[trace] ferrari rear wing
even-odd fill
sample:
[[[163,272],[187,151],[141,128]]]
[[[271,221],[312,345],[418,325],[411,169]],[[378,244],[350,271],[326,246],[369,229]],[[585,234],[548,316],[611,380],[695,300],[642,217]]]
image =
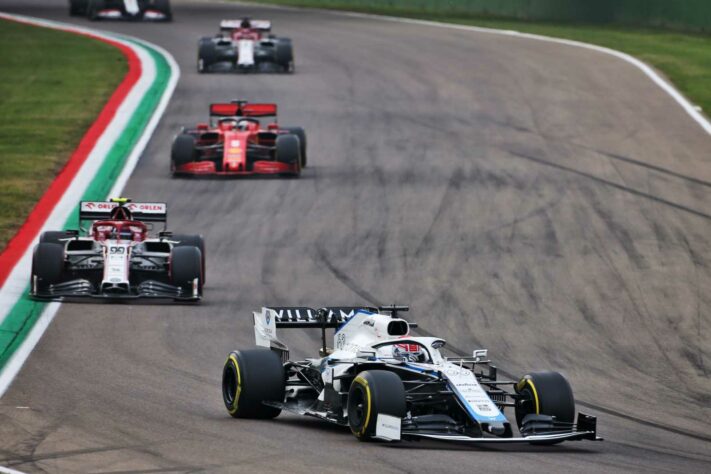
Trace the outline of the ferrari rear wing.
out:
[[[254,30],[265,32],[269,32],[271,29],[271,22],[267,20],[250,20],[250,28]],[[220,31],[229,31],[241,28],[242,22],[245,20],[226,20],[228,19],[220,21]]]
[[[277,114],[277,105],[273,103],[247,103],[244,101],[235,101],[227,103],[214,103],[210,105],[210,117],[275,117]]]
[[[128,210],[133,220],[145,222],[167,222],[167,203],[149,203],[127,202],[81,201],[79,211],[79,221],[85,221],[106,220],[111,219],[113,210],[118,207],[121,206]]]

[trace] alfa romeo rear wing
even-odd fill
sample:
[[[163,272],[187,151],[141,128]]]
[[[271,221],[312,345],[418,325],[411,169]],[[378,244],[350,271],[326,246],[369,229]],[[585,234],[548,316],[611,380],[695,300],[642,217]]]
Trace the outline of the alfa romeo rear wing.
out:
[[[265,32],[269,32],[271,29],[271,22],[267,20],[250,20],[250,28],[254,30]],[[229,31],[241,28],[243,20],[231,20],[225,19],[220,22],[220,31]]]
[[[79,209],[79,221],[86,221],[106,220],[111,219],[112,211],[120,205],[129,211],[133,220],[145,222],[167,222],[167,203],[149,203],[129,202],[81,201]]]

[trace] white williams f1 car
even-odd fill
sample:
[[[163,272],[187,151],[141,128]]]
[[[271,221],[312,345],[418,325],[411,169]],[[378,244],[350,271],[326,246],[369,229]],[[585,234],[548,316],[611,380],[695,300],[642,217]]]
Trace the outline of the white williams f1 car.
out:
[[[406,311],[408,307],[392,306],[378,309],[366,307],[329,307],[318,310],[300,307],[265,308],[253,314],[257,348],[231,352],[223,369],[222,389],[224,402],[229,414],[237,418],[275,418],[283,410],[314,417],[349,428],[361,440],[377,439],[392,441],[427,438],[462,442],[555,444],[567,440],[601,440],[596,433],[596,417],[579,413],[576,420],[573,393],[566,379],[556,371],[531,373],[516,381],[498,380],[496,368],[489,363],[486,350],[476,350],[471,357],[447,357],[444,352],[445,340],[434,337],[415,337],[409,332],[415,325],[397,317],[398,312]],[[314,328],[322,330],[321,357],[291,362],[287,346],[277,339],[277,328]],[[334,350],[326,347],[326,328],[335,328]],[[505,408],[512,408],[520,436],[515,436],[513,424],[503,413]]]
[[[102,20],[127,20],[140,21],[167,22],[172,21],[172,14],[170,0],[69,0],[69,7],[70,15],[75,16],[87,16],[91,21]]]

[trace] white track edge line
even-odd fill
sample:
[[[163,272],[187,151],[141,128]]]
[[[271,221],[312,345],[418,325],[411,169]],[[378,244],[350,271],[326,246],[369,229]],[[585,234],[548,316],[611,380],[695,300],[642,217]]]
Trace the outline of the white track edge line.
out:
[[[9,468],[1,466],[0,467],[0,473],[7,474],[26,474],[21,471],[19,471]]]

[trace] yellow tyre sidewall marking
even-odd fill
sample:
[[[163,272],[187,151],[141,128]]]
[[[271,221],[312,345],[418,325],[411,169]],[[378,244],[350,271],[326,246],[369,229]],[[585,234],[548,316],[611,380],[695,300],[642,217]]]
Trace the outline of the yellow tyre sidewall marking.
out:
[[[230,414],[235,414],[238,409],[238,404],[239,398],[241,391],[241,376],[240,372],[239,365],[235,356],[231,354],[228,359],[226,363],[232,362],[236,370],[237,380],[237,387],[232,406],[228,410]]]
[[[518,382],[516,387],[520,392],[527,385],[529,386],[532,392],[534,398],[535,408],[535,412],[538,416],[540,413],[540,405],[538,396],[537,391],[530,377],[526,377]]]
[[[365,435],[370,420],[371,410],[371,395],[369,387],[367,380],[360,376],[358,376],[354,379],[354,383],[358,383],[360,385],[365,389],[367,401],[367,409],[366,414],[365,421],[360,432],[353,432],[357,436],[361,437]]]

